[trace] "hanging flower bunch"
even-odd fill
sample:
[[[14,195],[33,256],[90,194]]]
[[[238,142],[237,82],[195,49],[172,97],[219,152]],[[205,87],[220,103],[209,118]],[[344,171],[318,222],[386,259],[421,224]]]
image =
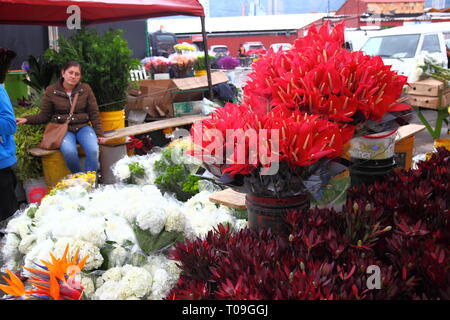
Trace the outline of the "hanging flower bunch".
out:
[[[244,92],[245,100],[256,96],[265,98],[271,107],[285,108],[311,114],[318,114],[324,119],[339,123],[341,128],[345,128],[356,119],[363,122],[367,120],[380,121],[385,113],[410,109],[408,105],[396,103],[408,78],[391,70],[391,66],[384,65],[381,57],[370,57],[360,51],[350,52],[343,47],[344,41],[344,25],[340,24],[329,33],[329,23],[325,23],[318,32],[314,25],[310,28],[307,36],[297,39],[292,50],[275,52],[271,51],[261,59],[254,63],[255,72],[251,75]]]

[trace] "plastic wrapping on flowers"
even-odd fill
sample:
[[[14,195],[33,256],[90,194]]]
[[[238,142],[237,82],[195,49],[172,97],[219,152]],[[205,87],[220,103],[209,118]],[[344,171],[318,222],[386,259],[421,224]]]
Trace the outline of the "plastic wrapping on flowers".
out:
[[[202,237],[219,224],[229,224],[237,229],[243,228],[243,222],[236,219],[228,208],[209,202],[209,195],[216,190],[213,186],[209,186],[185,203],[179,201],[169,194],[164,194],[154,185],[131,185],[121,184],[102,186],[94,188],[77,174],[72,182],[68,179],[43,199],[40,205],[33,204],[19,211],[9,219],[3,222],[4,237],[1,245],[2,271],[7,269],[19,272],[20,266],[33,267],[36,262],[51,259],[50,253],[60,257],[66,246],[70,245],[69,257],[73,256],[78,249],[80,256],[87,256],[82,276],[85,298],[106,299],[162,299],[177,281],[179,272],[174,264],[165,258],[164,253],[175,241]],[[110,283],[103,275],[114,269],[121,270],[122,276]],[[27,277],[32,275],[24,269],[23,276]],[[151,156],[139,158],[150,161]],[[153,170],[149,164],[148,169]]]

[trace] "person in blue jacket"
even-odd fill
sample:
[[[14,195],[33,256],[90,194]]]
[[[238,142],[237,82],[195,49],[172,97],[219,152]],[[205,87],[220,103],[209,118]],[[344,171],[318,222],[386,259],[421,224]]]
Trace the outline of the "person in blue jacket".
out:
[[[16,122],[13,108],[8,95],[3,85],[9,65],[10,66],[12,59],[16,56],[15,52],[6,49],[0,48],[0,221],[8,218],[14,214],[18,208],[18,202],[15,194],[16,178],[12,166],[17,163],[16,154],[16,148],[13,136],[16,131]]]

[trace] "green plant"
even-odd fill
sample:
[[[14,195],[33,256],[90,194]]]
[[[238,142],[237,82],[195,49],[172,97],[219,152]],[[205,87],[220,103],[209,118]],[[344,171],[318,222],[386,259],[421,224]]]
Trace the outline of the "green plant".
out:
[[[42,138],[45,127],[45,125],[19,125],[14,136],[16,144],[16,148],[17,164],[18,168],[17,173],[18,178],[22,181],[26,181],[30,179],[34,179],[42,176],[43,172],[40,158],[32,156],[28,152],[29,149],[39,144]],[[22,117],[26,115],[32,115],[40,112],[40,108],[36,106],[30,107],[32,108],[18,106],[14,109],[16,117]]]
[[[194,70],[205,70],[207,65],[205,56],[204,54],[198,56],[194,63]],[[213,60],[214,62],[215,57],[211,55],[209,55],[209,64],[210,66]]]
[[[192,174],[190,168],[184,163],[177,164],[172,161],[172,148],[166,148],[162,150],[162,156],[161,160],[155,162],[154,169],[160,175],[155,179],[155,183],[162,192],[167,192],[174,193],[176,198],[181,201],[186,201],[199,192],[199,185],[198,183],[201,178]]]
[[[130,70],[140,67],[140,61],[132,57],[132,50],[128,48],[128,43],[122,37],[124,31],[119,29],[107,31],[101,36],[96,30],[82,28],[81,30],[71,36],[67,39],[61,37],[59,41],[59,53],[52,49],[48,49],[44,55],[48,61],[62,67],[67,62],[72,60],[77,61],[82,65],[83,71],[83,77],[82,81],[90,85],[96,97],[100,111],[113,111],[122,110],[126,102],[126,94],[130,79]]]
[[[132,184],[137,184],[136,178],[137,179],[141,179],[145,177],[145,168],[138,162],[133,162],[128,165],[130,172],[130,176],[127,181],[127,183]]]
[[[57,67],[51,63],[45,60],[43,56],[37,58],[31,55],[30,55],[27,60],[29,67],[27,73],[29,80],[24,78],[23,82],[36,91],[36,93],[41,94],[44,92],[47,86],[53,83],[58,79],[59,75],[59,71]]]

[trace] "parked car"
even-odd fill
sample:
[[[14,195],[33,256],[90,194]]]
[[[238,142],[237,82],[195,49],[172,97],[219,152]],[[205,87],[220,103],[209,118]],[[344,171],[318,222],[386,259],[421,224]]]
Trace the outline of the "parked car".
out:
[[[229,55],[229,51],[228,46],[224,45],[212,45],[210,48],[209,53],[210,55],[218,57],[221,56],[225,56]]]
[[[281,48],[282,51],[290,50],[292,48],[292,44],[288,43],[273,43],[275,44],[271,44],[270,47],[275,52],[276,52]]]
[[[265,54],[267,51],[262,42],[258,41],[254,41],[256,42],[247,42],[243,44],[247,57],[248,56],[256,55]]]
[[[412,25],[391,28],[377,32],[369,37],[361,49],[365,53],[372,56],[380,56],[386,65],[392,65],[392,69],[403,75],[408,77],[415,71],[416,59],[424,52],[440,55],[445,63],[445,68],[448,65],[446,39],[450,39],[450,22],[443,22],[441,23],[435,23]]]

